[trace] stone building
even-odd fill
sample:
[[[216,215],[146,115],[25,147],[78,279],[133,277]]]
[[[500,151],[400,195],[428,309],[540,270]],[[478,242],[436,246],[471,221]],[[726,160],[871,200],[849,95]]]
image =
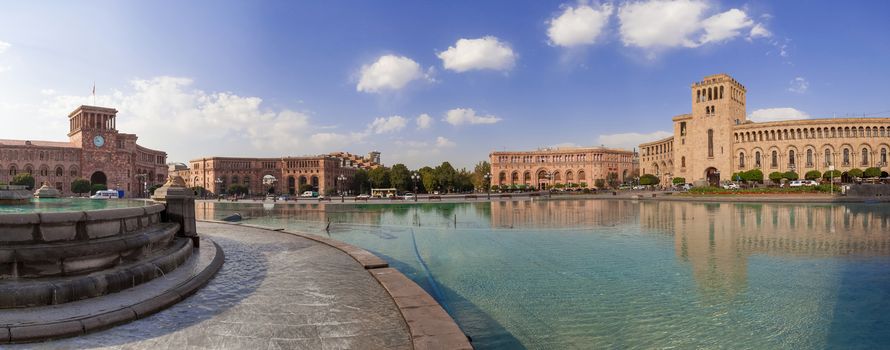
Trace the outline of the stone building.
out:
[[[70,186],[72,181],[79,178],[89,179],[93,184],[102,184],[111,189],[124,190],[127,197],[145,197],[145,189],[155,184],[163,183],[167,178],[166,152],[146,148],[137,144],[137,135],[118,132],[116,128],[117,109],[89,106],[80,106],[69,114],[69,142],[18,140],[0,140],[0,182],[10,182],[16,174],[27,172],[33,176],[37,185],[45,182],[57,188],[66,196],[73,195]]]
[[[721,180],[730,180],[732,173],[756,168],[765,173],[794,171],[802,178],[808,171],[817,170],[823,173],[833,167],[847,177],[846,172],[854,168],[879,167],[886,172],[890,142],[890,118],[842,118],[795,120],[756,123],[746,119],[746,88],[727,74],[715,74],[691,85],[692,113],[673,117],[673,136],[640,145],[641,173],[657,175],[663,184],[670,184],[672,177],[683,177],[689,183],[718,185]]]
[[[357,167],[363,169],[374,169],[383,165],[380,162],[380,158],[381,152],[373,151],[366,156],[357,155],[346,152],[334,152],[327,155],[342,159],[345,166]]]
[[[514,151],[492,152],[490,158],[492,181],[492,185],[526,185],[540,189],[549,188],[557,184],[578,184],[585,183],[588,188],[592,188],[598,179],[605,181],[611,176],[621,183],[631,180],[637,168],[636,156],[632,151],[599,147],[588,148],[546,148],[533,151]]]
[[[241,184],[247,187],[250,194],[274,193],[298,195],[301,188],[308,187],[322,194],[335,191],[348,189],[356,172],[360,168],[357,163],[352,162],[345,158],[329,155],[320,156],[260,158],[212,157],[190,160],[187,169],[176,170],[177,175],[182,176],[186,181],[187,186],[192,187],[200,186],[213,193],[221,194],[232,184]],[[346,181],[338,181],[339,175],[345,175]]]

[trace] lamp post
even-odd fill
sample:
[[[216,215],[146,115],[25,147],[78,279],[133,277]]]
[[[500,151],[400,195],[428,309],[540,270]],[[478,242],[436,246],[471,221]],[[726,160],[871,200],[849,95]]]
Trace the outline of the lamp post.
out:
[[[414,186],[414,201],[417,202],[418,198],[418,188],[417,184],[421,177],[418,172],[414,172],[410,177],[413,182]]]
[[[263,185],[271,187],[269,188],[271,192],[267,190],[267,193],[272,193],[274,196],[274,185],[277,181],[277,180],[274,176],[270,175],[267,175],[262,178],[262,181]],[[273,196],[273,201],[277,201],[276,197]]]
[[[340,192],[341,198],[341,202],[345,202],[345,193],[342,189],[342,184],[347,178],[344,174],[340,174],[337,178],[338,182],[338,191]]]
[[[490,181],[492,176],[491,173],[487,173],[483,176],[484,178],[484,183],[486,187],[487,197],[487,198],[490,202],[491,196],[490,198],[491,183]]]
[[[215,181],[216,187],[217,192],[216,193],[218,201],[221,201],[221,190],[220,188],[223,182],[223,180],[222,179],[218,177]]]

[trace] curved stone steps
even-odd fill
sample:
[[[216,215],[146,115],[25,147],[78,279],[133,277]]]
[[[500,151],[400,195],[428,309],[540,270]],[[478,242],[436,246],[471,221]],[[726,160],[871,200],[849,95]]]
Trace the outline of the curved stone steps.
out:
[[[17,308],[59,304],[96,297],[116,292],[139,285],[159,277],[175,269],[190,257],[194,249],[190,238],[176,237],[163,249],[156,251],[137,261],[122,264],[118,266],[84,275],[68,277],[58,277],[9,280],[0,282],[0,309],[7,308]]]

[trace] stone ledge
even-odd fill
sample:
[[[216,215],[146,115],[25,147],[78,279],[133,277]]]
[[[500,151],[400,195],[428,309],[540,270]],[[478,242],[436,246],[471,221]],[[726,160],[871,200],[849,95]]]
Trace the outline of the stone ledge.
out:
[[[42,322],[25,322],[0,326],[0,343],[23,343],[61,338],[80,335],[91,332],[108,328],[156,313],[186,298],[208,283],[215,275],[221,267],[225,259],[223,250],[214,241],[212,245],[203,245],[207,247],[213,247],[215,253],[211,261],[198,273],[150,298],[142,300],[130,305],[124,305],[110,311],[104,311],[98,314],[88,314],[76,317],[67,317],[58,315],[60,305],[42,310],[30,310],[29,313],[40,313],[39,318]],[[80,312],[93,300],[84,300],[80,305],[66,305]],[[4,312],[0,311],[0,317]]]

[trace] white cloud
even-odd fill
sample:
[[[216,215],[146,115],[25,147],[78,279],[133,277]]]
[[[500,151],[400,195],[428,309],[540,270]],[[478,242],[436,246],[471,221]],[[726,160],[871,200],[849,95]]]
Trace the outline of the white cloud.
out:
[[[803,77],[796,77],[790,81],[790,85],[788,91],[800,94],[805,94],[808,90],[809,82]]]
[[[389,117],[378,117],[369,125],[369,129],[375,134],[380,134],[399,131],[405,128],[407,124],[407,120],[400,116],[391,116]]]
[[[356,90],[362,92],[374,93],[381,92],[388,90],[398,90],[404,87],[412,81],[425,78],[425,76],[419,64],[408,57],[391,55],[385,55],[378,58],[374,63],[362,66],[359,81],[356,86]]]
[[[786,108],[771,108],[754,110],[748,117],[749,120],[756,122],[766,122],[788,120],[796,120],[809,119],[810,115],[794,108],[784,107]]]
[[[0,53],[2,53],[8,49],[12,45],[6,42],[0,41]]]
[[[550,20],[547,34],[552,45],[570,47],[593,44],[600,36],[606,26],[613,11],[612,4],[605,4],[596,9],[588,5],[580,5],[576,7],[566,7],[562,14]]]
[[[501,118],[491,115],[477,115],[473,109],[469,108],[456,108],[446,112],[445,121],[452,125],[456,126],[464,124],[493,124],[499,122]]]
[[[618,11],[621,39],[626,46],[634,46],[649,49],[681,47],[692,48],[711,43],[718,43],[731,40],[741,35],[742,30],[753,26],[757,28],[757,35],[749,34],[749,38],[762,36],[769,31],[761,24],[756,25],[743,10],[733,9],[704,18],[703,17],[710,6],[703,0],[679,0],[675,1],[659,0],[649,0],[625,4]]]
[[[459,39],[454,46],[450,47],[446,50],[436,55],[442,60],[444,68],[458,72],[464,72],[472,70],[482,70],[486,69],[506,71],[513,68],[517,56],[506,42],[499,41],[495,36],[484,36],[486,37],[475,39]]]
[[[649,133],[630,133],[608,134],[599,135],[597,139],[597,143],[607,147],[627,149],[631,149],[638,148],[639,144],[659,140],[673,135],[673,133],[666,131],[656,131]]]
[[[732,9],[725,12],[714,15],[702,21],[702,26],[705,32],[699,41],[700,45],[711,43],[717,43],[726,41],[734,38],[740,35],[742,29],[750,27],[755,23],[742,11],[737,9]]]
[[[441,148],[452,147],[456,145],[454,142],[444,137],[440,136],[436,138],[436,147]]]
[[[757,23],[750,31],[748,39],[764,38],[768,38],[772,36],[772,33],[767,29],[765,27],[762,23]]]
[[[427,114],[423,114],[419,115],[416,120],[417,129],[427,129],[431,126],[433,122],[433,118]]]

